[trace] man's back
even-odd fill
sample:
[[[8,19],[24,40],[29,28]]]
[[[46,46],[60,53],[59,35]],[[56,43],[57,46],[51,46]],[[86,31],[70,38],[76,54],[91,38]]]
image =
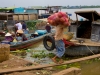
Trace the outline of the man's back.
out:
[[[22,24],[21,23],[17,23],[16,25],[18,28],[18,30],[22,29]]]

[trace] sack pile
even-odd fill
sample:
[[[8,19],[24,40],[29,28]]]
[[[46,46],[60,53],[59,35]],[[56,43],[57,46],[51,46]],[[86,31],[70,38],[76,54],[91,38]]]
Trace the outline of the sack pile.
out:
[[[57,13],[56,13],[52,15],[47,18],[48,22],[49,23],[53,26],[61,25],[70,26],[68,15],[64,12],[59,12]]]

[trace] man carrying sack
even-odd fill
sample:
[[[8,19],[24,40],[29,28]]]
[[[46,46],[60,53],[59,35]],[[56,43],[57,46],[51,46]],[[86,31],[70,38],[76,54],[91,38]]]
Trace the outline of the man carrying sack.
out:
[[[62,12],[57,12],[59,13],[56,13],[48,17],[48,23],[52,24],[51,25],[56,27],[55,37],[54,35],[55,39],[56,52],[57,52],[55,56],[52,58],[53,62],[60,64],[63,63],[62,55],[63,56],[65,52],[65,45],[63,41],[63,38],[64,28],[68,28],[66,27],[70,26],[69,19],[66,13]],[[59,58],[60,59],[58,63],[57,58]]]

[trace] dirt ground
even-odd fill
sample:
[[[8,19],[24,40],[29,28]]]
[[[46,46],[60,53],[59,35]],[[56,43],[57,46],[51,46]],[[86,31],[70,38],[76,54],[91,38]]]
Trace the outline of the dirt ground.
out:
[[[10,69],[17,68],[30,66],[35,65],[40,65],[38,64],[29,62],[29,61],[24,60],[21,58],[17,57],[13,55],[10,55],[9,60],[4,61],[1,63],[0,64],[0,69],[6,70],[4,69]],[[20,72],[16,72],[10,73],[0,74],[1,75],[52,75],[54,73],[59,72],[53,69],[52,68],[52,67],[49,68],[42,69],[36,70],[26,71]]]
[[[5,74],[1,74],[4,75],[52,75],[52,74],[57,72],[59,71],[54,71],[50,70],[52,71],[48,70],[33,70],[29,71],[20,72],[16,72]]]
[[[0,69],[5,69],[18,68],[22,67],[29,66],[33,65],[33,63],[26,61],[19,57],[13,56],[15,55],[10,55],[9,60],[4,61],[0,63]]]

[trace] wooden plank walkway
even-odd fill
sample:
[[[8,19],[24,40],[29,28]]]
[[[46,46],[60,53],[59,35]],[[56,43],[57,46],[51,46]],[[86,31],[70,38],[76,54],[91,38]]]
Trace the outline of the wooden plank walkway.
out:
[[[71,68],[69,68],[56,73],[52,74],[53,75],[83,75],[81,73],[81,69],[73,67]]]
[[[0,74],[4,73],[8,73],[21,71],[25,71],[32,70],[45,68],[50,67],[57,66],[61,65],[68,64],[76,62],[78,62],[91,59],[100,57],[100,54],[96,54],[98,55],[94,55],[81,58],[71,60],[67,61],[63,62],[65,63],[59,64],[49,64],[43,65],[33,66],[21,68],[5,69],[1,70],[0,69]]]

